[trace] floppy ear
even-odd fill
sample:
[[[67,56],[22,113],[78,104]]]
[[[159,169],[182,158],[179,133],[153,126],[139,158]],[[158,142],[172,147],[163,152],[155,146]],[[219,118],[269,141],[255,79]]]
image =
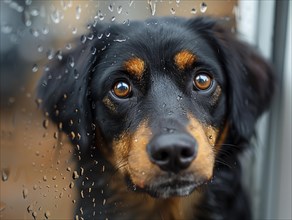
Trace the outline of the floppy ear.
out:
[[[54,122],[58,124],[59,128],[66,132],[70,137],[73,143],[82,146],[89,146],[94,136],[93,128],[91,124],[92,118],[91,112],[90,95],[89,84],[91,67],[95,61],[88,45],[80,45],[75,50],[75,51],[63,57],[61,61],[54,61],[49,65],[49,69],[40,80],[38,87],[38,97],[41,101],[41,107]]]
[[[229,31],[217,22],[211,19],[205,18],[199,18],[196,25],[202,27],[201,31],[204,32],[204,35],[209,41],[217,52],[227,79],[228,115],[229,124],[231,129],[238,138],[242,138],[247,142],[254,133],[255,124],[258,118],[268,107],[271,101],[275,86],[275,77],[271,68],[267,62],[252,48],[248,45],[240,41]]]
[[[229,115],[229,122],[231,126],[240,137],[247,141],[254,134],[255,124],[260,115],[269,107],[273,96],[275,84],[275,77],[271,68],[267,61],[256,52],[253,48],[237,39],[229,32],[219,26],[214,26],[213,30],[215,31],[218,43],[221,50],[220,54],[228,80],[228,88],[227,90],[230,94],[229,103],[228,107],[231,111]]]

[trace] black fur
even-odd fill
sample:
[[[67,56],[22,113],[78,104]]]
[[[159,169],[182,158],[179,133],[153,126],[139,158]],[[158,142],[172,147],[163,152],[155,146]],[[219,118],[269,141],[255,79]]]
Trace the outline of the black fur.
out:
[[[258,118],[269,106],[274,89],[274,77],[269,66],[252,48],[236,39],[234,35],[225,29],[215,20],[208,18],[185,19],[181,18],[156,18],[140,22],[132,22],[128,24],[97,24],[91,28],[94,39],[80,45],[60,62],[54,61],[39,83],[39,96],[42,100],[42,108],[55,123],[62,123],[62,130],[72,138],[72,143],[76,150],[74,154],[81,158],[77,163],[85,172],[80,179],[79,188],[84,198],[79,198],[76,214],[85,219],[153,219],[157,217],[152,211],[143,212],[144,203],[127,202],[127,190],[122,191],[110,185],[116,170],[104,157],[101,148],[111,148],[110,143],[125,130],[134,131],[143,118],[147,117],[152,122],[152,129],[161,129],[157,121],[170,111],[173,116],[186,120],[183,111],[187,109],[196,115],[201,122],[211,124],[222,130],[225,123],[229,124],[229,132],[217,156],[212,181],[202,187],[203,199],[197,207],[192,219],[245,219],[251,219],[249,203],[241,184],[241,172],[238,156],[249,145],[249,141],[254,133],[255,125]],[[189,92],[188,76],[180,76],[172,62],[172,56],[184,48],[194,52],[199,58],[200,67],[210,70],[214,73],[216,81],[222,87],[222,93],[218,102],[211,106],[208,101],[208,97]],[[129,78],[136,86],[133,91],[136,95],[127,102],[118,103],[116,112],[109,112],[102,104],[102,98],[111,90],[113,81],[120,77],[122,70],[120,64],[134,54],[145,60],[148,65],[142,83]],[[115,180],[117,185],[126,184],[121,180]],[[177,97],[182,97],[183,104],[178,104]],[[160,107],[166,103],[166,109]],[[137,191],[137,198],[141,194]],[[119,102],[113,98],[113,102]]]

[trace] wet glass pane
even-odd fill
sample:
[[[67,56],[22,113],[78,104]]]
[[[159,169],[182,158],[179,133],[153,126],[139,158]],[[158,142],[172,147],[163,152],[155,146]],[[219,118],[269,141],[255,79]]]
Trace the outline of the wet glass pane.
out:
[[[0,5],[1,30],[0,35],[1,45],[0,49],[1,57],[1,176],[1,187],[0,218],[5,219],[82,219],[82,215],[86,210],[82,203],[82,199],[90,197],[90,207],[96,207],[91,214],[97,216],[104,211],[103,207],[112,204],[108,216],[115,212],[116,208],[131,206],[133,204],[122,204],[118,199],[115,203],[105,196],[107,188],[101,190],[96,187],[106,174],[108,168],[106,163],[101,163],[96,155],[83,156],[82,150],[78,144],[72,144],[70,140],[83,140],[87,134],[79,134],[73,128],[79,122],[69,118],[65,125],[60,122],[54,123],[51,119],[52,112],[41,111],[39,107],[43,104],[43,100],[38,98],[36,94],[36,87],[45,82],[40,81],[41,76],[51,71],[50,62],[67,62],[68,68],[74,68],[81,63],[73,56],[67,56],[75,49],[77,45],[84,44],[97,38],[109,37],[111,33],[105,33],[106,36],[90,34],[89,28],[100,23],[118,23],[129,24],[135,20],[141,20],[156,16],[191,17],[210,15],[223,18],[227,22],[230,29],[235,30],[235,18],[237,10],[237,1],[189,1],[177,0],[163,1],[151,0],[139,1],[133,0],[121,1],[49,0],[45,1],[31,0],[1,0]],[[122,96],[127,95],[128,85],[121,81],[118,93]],[[81,80],[81,73],[76,69],[73,76],[77,80]],[[94,56],[100,49],[92,47],[89,54]],[[83,110],[75,107],[75,101],[71,110],[77,114]],[[63,94],[63,100],[69,99],[71,95],[70,91]],[[54,113],[56,117],[64,111],[56,107]],[[65,133],[64,126],[72,126],[72,131]],[[100,175],[100,178],[90,179],[90,175]],[[126,39],[117,39],[122,44]],[[89,128],[99,126],[93,123]],[[108,215],[103,213],[103,218]]]

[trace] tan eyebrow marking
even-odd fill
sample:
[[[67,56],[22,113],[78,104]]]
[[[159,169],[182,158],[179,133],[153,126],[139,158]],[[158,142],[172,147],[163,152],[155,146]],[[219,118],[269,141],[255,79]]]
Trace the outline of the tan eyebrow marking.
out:
[[[141,79],[143,75],[145,68],[145,63],[142,59],[135,57],[124,62],[124,67],[127,72],[133,75],[139,79]]]
[[[197,58],[194,54],[189,51],[185,50],[183,50],[176,54],[174,58],[175,64],[178,68],[179,70],[183,70],[190,66],[195,62]]]

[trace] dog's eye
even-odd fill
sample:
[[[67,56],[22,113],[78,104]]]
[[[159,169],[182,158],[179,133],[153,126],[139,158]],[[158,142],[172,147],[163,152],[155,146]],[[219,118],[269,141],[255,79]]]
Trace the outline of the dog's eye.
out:
[[[129,83],[124,81],[119,81],[115,83],[113,89],[113,93],[119,98],[125,98],[129,97],[129,96],[131,93],[131,87]]]
[[[193,80],[193,83],[196,89],[201,90],[206,90],[210,88],[212,84],[212,78],[206,73],[200,73],[196,75]]]

